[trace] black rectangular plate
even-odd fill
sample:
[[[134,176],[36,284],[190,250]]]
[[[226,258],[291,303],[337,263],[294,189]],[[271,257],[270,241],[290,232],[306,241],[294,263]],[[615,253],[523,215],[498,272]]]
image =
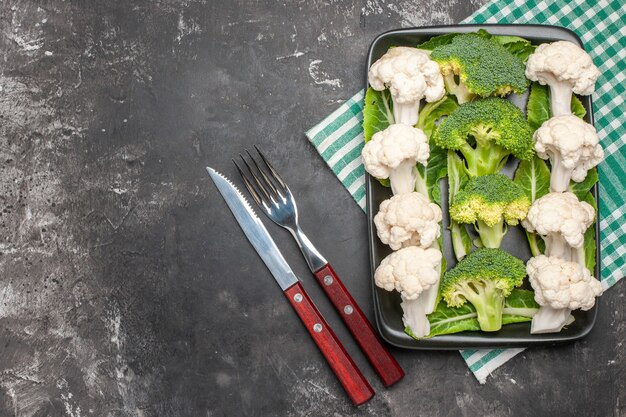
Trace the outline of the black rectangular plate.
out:
[[[388,292],[375,286],[373,277],[373,273],[384,257],[391,253],[391,249],[378,240],[373,219],[381,202],[391,196],[390,189],[381,186],[377,180],[367,175],[366,180],[370,256],[376,325],[382,337],[389,343],[398,347],[410,349],[456,349],[522,347],[559,344],[584,338],[591,330],[597,317],[597,307],[585,312],[581,311],[574,311],[575,322],[559,333],[530,335],[530,323],[521,323],[506,325],[499,332],[490,333],[475,331],[439,336],[428,339],[415,340],[404,332],[399,294],[395,292]],[[570,41],[582,46],[582,42],[574,32],[560,27],[537,25],[454,25],[395,30],[381,34],[373,42],[369,50],[367,61],[367,69],[392,46],[415,46],[434,36],[455,32],[474,32],[482,28],[495,35],[511,35],[524,37],[535,44],[564,40]],[[531,256],[525,234],[520,226],[511,228],[503,240],[502,248],[526,262]],[[444,217],[444,255],[450,268],[456,265],[450,242],[450,236],[448,231],[447,182],[442,180],[442,197]],[[593,124],[593,114],[591,96],[579,97],[587,111],[586,121]],[[524,110],[527,99],[527,92],[520,96],[513,95],[509,99]],[[502,171],[511,177],[517,165],[517,161],[510,161]],[[595,276],[599,277],[600,251],[597,243]],[[596,242],[599,242],[599,221],[595,221]],[[596,183],[592,191],[598,203],[598,187]]]

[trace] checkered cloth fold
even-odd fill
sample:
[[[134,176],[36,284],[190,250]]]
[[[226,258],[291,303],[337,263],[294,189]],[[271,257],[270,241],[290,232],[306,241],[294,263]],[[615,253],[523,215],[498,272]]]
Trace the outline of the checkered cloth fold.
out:
[[[606,290],[626,275],[625,257],[626,249],[626,223],[623,219],[626,211],[624,181],[626,173],[626,108],[624,104],[626,69],[626,3],[622,0],[553,0],[549,1],[495,0],[484,6],[462,23],[482,23],[549,24],[569,28],[578,34],[601,72],[593,98],[595,125],[605,152],[605,159],[599,167],[600,183],[601,280],[603,286]],[[364,92],[360,91],[322,121],[308,131],[306,135],[361,208],[365,209],[365,173],[360,156],[363,143],[363,134],[361,126]],[[524,349],[484,349],[480,350],[462,350],[461,354],[478,380],[483,384],[490,373]]]

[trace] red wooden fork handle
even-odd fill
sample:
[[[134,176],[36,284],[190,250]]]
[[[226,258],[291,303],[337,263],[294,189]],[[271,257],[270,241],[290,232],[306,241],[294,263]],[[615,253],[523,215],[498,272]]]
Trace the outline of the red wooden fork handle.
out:
[[[306,293],[299,282],[283,291],[327,361],[354,404],[359,405],[371,399],[374,394],[373,390],[345,349]]]
[[[388,387],[403,378],[404,372],[398,363],[380,340],[369,321],[338,277],[329,263],[314,273],[315,277],[333,304],[343,320],[381,379],[384,385]]]

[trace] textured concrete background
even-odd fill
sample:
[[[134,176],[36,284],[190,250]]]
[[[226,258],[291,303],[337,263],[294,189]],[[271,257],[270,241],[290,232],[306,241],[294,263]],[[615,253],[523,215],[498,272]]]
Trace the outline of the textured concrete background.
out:
[[[229,160],[247,146],[260,143],[290,181],[302,213],[303,226],[324,251],[364,309],[372,318],[365,217],[307,142],[302,133],[361,87],[366,49],[376,34],[392,28],[457,22],[479,7],[484,0],[361,1],[155,1],[0,1],[0,310],[0,416],[357,416],[625,416],[624,285],[619,285],[600,300],[600,320],[588,339],[570,346],[529,350],[496,371],[484,387],[478,384],[456,352],[394,352],[408,374],[403,382],[385,391],[313,281],[294,243],[274,225],[268,225],[288,259],[377,392],[375,399],[359,409],[352,407],[288,304],[237,226],[203,169],[207,163],[235,177]]]

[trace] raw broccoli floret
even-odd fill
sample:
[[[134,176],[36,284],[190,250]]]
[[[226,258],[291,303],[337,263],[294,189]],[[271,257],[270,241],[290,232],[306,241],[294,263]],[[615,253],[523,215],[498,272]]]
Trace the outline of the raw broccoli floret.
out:
[[[460,106],[439,124],[433,135],[434,143],[440,147],[460,152],[464,156],[466,172],[472,177],[490,174],[499,172],[506,162],[510,153],[522,160],[529,160],[534,155],[534,145],[531,130],[521,110],[507,100],[498,98],[489,98],[466,103]]]
[[[441,285],[442,296],[449,307],[460,307],[468,301],[475,307],[481,331],[498,331],[501,327],[504,301],[514,288],[521,285],[526,274],[526,269],[522,261],[499,249],[484,248],[469,254],[452,269],[444,274]]]
[[[456,96],[459,104],[466,102],[476,97],[504,96],[513,92],[520,94],[528,88],[529,82],[525,76],[525,66],[523,61],[492,39],[486,39],[476,34],[469,33],[454,37],[451,43],[434,48],[431,55],[431,59],[438,63],[448,92]]]
[[[503,238],[507,231],[507,225],[516,225],[527,216],[531,203],[523,187],[501,174],[489,174],[489,175],[471,178],[461,191],[457,193],[449,210],[451,219],[459,223],[473,224],[480,237],[483,246],[489,248],[499,248]]]

